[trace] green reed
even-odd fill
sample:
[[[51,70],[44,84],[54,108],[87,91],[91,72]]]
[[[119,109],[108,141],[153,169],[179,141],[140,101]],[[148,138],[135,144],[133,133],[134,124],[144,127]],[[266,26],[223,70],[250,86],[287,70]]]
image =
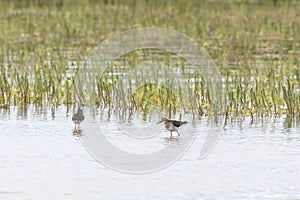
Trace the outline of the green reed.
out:
[[[112,36],[116,33],[133,28],[153,26],[171,28],[187,34],[199,42],[209,53],[219,68],[223,82],[222,101],[221,108],[214,100],[211,85],[200,73],[187,78],[188,87],[178,86],[170,79],[162,83],[157,79],[153,79],[153,83],[135,89],[130,79],[126,84],[129,88],[122,88],[124,79],[116,74],[125,70],[118,65],[107,66],[112,75],[97,77],[93,86],[92,98],[94,98],[94,105],[112,110],[119,108],[128,109],[130,113],[137,111],[148,112],[154,107],[160,107],[168,112],[189,112],[195,115],[213,115],[216,107],[222,111],[218,114],[224,114],[231,117],[249,116],[253,118],[258,116],[277,116],[285,114],[291,118],[300,118],[300,71],[299,50],[300,46],[299,17],[300,4],[292,1],[281,1],[276,3],[266,0],[256,4],[251,1],[237,2],[203,1],[182,1],[178,0],[164,1],[103,1],[99,2],[90,0],[50,1],[15,1],[0,1],[1,36],[0,41],[0,106],[27,104],[73,104],[79,101],[74,90],[74,83],[78,69],[88,52],[104,39]],[[171,52],[159,56],[137,51],[123,56],[129,70],[144,64],[139,55],[144,54],[153,65],[160,64],[171,67],[178,67],[184,75],[190,65],[183,59],[173,60]],[[142,79],[136,74],[133,79]],[[176,91],[169,90],[176,87]]]

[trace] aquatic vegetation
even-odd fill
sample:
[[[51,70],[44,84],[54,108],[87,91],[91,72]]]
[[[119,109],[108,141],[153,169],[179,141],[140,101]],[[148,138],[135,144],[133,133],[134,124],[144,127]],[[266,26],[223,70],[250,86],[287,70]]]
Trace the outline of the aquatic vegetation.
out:
[[[118,32],[133,28],[154,26],[171,28],[184,33],[198,41],[209,53],[219,68],[221,74],[223,93],[221,111],[216,113],[232,117],[254,116],[276,116],[285,114],[292,119],[300,117],[300,45],[299,16],[300,4],[295,1],[264,1],[260,3],[243,2],[195,1],[182,1],[178,0],[166,1],[104,1],[80,0],[30,1],[0,1],[0,33],[0,106],[35,104],[74,104],[79,100],[74,90],[74,81],[77,71],[88,52],[102,40]],[[98,76],[93,86],[94,105],[112,110],[121,108],[130,113],[138,111],[147,112],[154,108],[164,109],[167,113],[178,112],[188,112],[196,116],[216,114],[215,109],[218,105],[212,100],[210,84],[201,74],[188,75],[186,80],[188,87],[177,87],[176,91],[169,90],[175,85],[170,81],[160,85],[158,80],[135,89],[129,80],[127,89],[120,87],[123,82],[122,74],[127,70],[147,64],[178,68],[183,75],[191,66],[183,59],[169,53],[140,51],[136,51],[125,55],[109,67],[105,76]],[[140,78],[139,74],[132,74],[136,80]]]

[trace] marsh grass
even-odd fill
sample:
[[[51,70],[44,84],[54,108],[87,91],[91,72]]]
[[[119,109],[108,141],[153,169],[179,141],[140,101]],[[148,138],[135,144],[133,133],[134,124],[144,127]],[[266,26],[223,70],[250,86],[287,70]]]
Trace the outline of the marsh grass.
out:
[[[77,96],[74,92],[74,78],[82,61],[89,51],[95,47],[100,41],[119,32],[133,28],[153,26],[171,28],[184,33],[198,41],[209,53],[218,66],[222,76],[224,91],[223,103],[224,109],[223,114],[233,117],[248,116],[276,116],[285,114],[292,119],[300,117],[300,70],[299,51],[300,45],[299,17],[300,4],[296,1],[234,1],[230,2],[216,1],[182,1],[178,0],[166,1],[100,1],[84,0],[22,1],[0,1],[0,18],[1,22],[0,31],[0,104],[2,108],[11,105],[42,104],[75,104]],[[127,108],[130,112],[151,110],[151,106],[159,106],[170,112],[190,112],[196,115],[212,115],[214,104],[211,98],[208,83],[198,73],[189,78],[189,88],[179,88],[176,95],[166,87],[153,84],[146,85],[133,92],[129,89],[118,89],[116,83],[120,83],[120,76],[114,75],[125,70],[117,66],[111,66],[113,76],[98,77],[95,86],[95,105],[115,110],[115,104]],[[134,68],[142,64],[136,51],[124,56],[127,66]],[[172,65],[172,56],[166,52],[163,57],[152,56],[146,57],[154,63],[161,62],[167,66]],[[176,65],[183,73],[188,66],[183,59],[176,61]],[[128,97],[128,93],[135,93]]]

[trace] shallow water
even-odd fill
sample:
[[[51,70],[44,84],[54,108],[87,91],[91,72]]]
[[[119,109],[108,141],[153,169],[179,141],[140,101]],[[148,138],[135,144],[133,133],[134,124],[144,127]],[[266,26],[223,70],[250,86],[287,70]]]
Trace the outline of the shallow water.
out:
[[[11,107],[9,111],[1,110],[0,115],[0,199],[162,199],[295,199],[300,198],[300,132],[296,125],[288,126],[284,117],[277,119],[267,119],[251,124],[249,119],[239,122],[231,122],[220,132],[221,136],[211,153],[203,159],[199,159],[200,151],[208,129],[213,124],[209,118],[202,118],[196,123],[197,131],[193,143],[186,153],[171,165],[151,173],[140,174],[124,173],[112,169],[105,166],[89,153],[83,138],[88,136],[87,117],[82,126],[82,136],[73,135],[74,126],[71,119],[74,110],[68,110],[64,105],[54,109],[29,107],[25,110],[18,107]],[[183,145],[189,131],[195,128],[195,124],[191,123],[180,130],[181,136],[170,139],[169,134],[161,125],[156,125],[158,132],[150,138],[136,139],[130,139],[115,128],[119,121],[114,115],[108,119],[105,115],[96,114],[98,124],[104,129],[103,133],[113,144],[119,148],[132,153],[147,153],[159,150],[169,143],[173,144],[173,148]],[[136,116],[132,123],[139,124],[142,128],[148,123],[157,122],[155,117],[149,119],[145,123]],[[128,122],[126,126],[132,126]]]

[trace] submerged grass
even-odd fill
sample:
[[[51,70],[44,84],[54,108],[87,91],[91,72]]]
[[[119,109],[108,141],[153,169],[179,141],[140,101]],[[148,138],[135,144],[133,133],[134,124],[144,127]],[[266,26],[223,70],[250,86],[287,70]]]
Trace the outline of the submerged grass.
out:
[[[74,92],[74,79],[81,62],[90,50],[96,46],[100,41],[115,34],[132,28],[153,26],[171,28],[184,33],[198,41],[209,53],[218,66],[222,76],[224,90],[222,104],[222,114],[233,117],[248,116],[276,116],[285,114],[292,119],[300,118],[300,3],[296,1],[183,1],[178,0],[166,1],[144,1],[140,0],[116,2],[111,0],[104,1],[82,0],[56,0],[52,1],[42,0],[30,1],[0,1],[0,106],[35,104],[74,104],[78,100]],[[95,105],[112,110],[121,107],[125,108],[131,113],[137,111],[147,112],[157,105],[170,113],[175,112],[189,112],[195,115],[213,115],[215,106],[210,91],[208,82],[199,74],[186,78],[189,83],[189,88],[177,88],[176,95],[166,87],[156,84],[147,84],[133,92],[131,88],[118,88],[121,80],[118,74],[127,70],[117,61],[106,76],[97,78],[95,85]],[[180,68],[183,73],[190,66],[182,59],[174,58],[168,53],[157,55],[141,53],[154,64]],[[133,52],[121,58],[126,61],[126,66],[130,68],[142,65],[140,52]],[[128,93],[133,95],[128,97]]]

